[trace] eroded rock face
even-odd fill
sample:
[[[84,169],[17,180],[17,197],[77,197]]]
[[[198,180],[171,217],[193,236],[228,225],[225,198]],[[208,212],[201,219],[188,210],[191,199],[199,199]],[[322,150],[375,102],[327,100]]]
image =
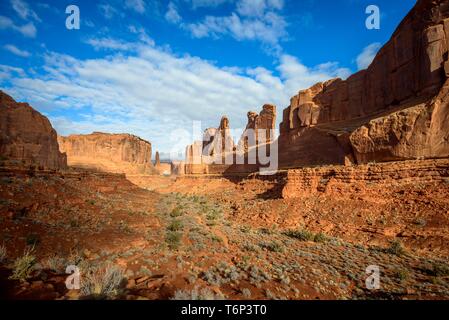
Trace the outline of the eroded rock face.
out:
[[[69,166],[80,167],[115,173],[144,174],[148,174],[153,173],[154,168],[151,162],[151,143],[133,135],[127,134],[112,134],[96,132],[86,135],[71,135],[67,137],[58,136],[58,139],[61,151],[66,152]]]
[[[13,98],[1,91],[0,92],[0,156],[11,162],[21,165],[35,165],[42,168],[53,169],[61,169],[66,168],[67,164],[66,156],[59,151],[56,131],[52,127],[48,119],[44,116],[35,110],[27,103],[17,103]]]
[[[350,160],[359,163],[374,161],[402,160],[423,157],[449,157],[448,128],[442,124],[448,119],[448,87],[446,80],[448,72],[449,30],[449,1],[445,0],[434,1],[420,0],[399,26],[388,43],[381,49],[368,69],[360,71],[344,81],[340,79],[333,79],[301,91],[291,99],[291,105],[284,110],[280,139],[280,161],[283,166],[294,166],[305,162],[310,165],[340,163]],[[306,140],[300,137],[313,135],[312,127],[318,134],[317,141],[323,138],[334,146],[327,150],[340,150],[345,154],[342,158],[337,151],[335,157],[317,155],[312,159],[305,159],[306,155],[297,153],[296,151],[322,147],[311,138]]]
[[[247,113],[248,120],[247,125],[243,134],[239,141],[238,145],[238,149],[247,152],[249,148],[254,147],[261,143],[271,143],[273,139],[273,131],[276,125],[276,106],[269,104],[263,105],[263,108],[259,115],[255,112],[251,111]],[[259,137],[260,130],[264,130],[264,137]]]

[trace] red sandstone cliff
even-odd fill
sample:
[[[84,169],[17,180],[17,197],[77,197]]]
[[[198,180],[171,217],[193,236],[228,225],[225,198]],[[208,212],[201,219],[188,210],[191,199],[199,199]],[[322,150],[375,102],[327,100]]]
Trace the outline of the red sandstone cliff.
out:
[[[449,71],[448,53],[449,49],[449,0],[420,0],[399,26],[388,43],[381,49],[368,69],[354,74],[345,81],[336,79],[317,84],[293,97],[290,106],[284,110],[279,141],[281,167],[324,164],[363,163],[374,161],[383,161],[445,157],[449,157],[449,131],[447,125],[449,118],[449,85],[447,78]]]
[[[151,153],[152,151],[150,142],[129,134],[111,134],[96,132],[86,135],[71,135],[67,137],[58,136],[58,139],[61,151],[66,152],[69,166],[86,168],[115,173],[144,174],[153,173],[154,168],[151,162]]]
[[[65,155],[59,152],[57,137],[56,131],[52,127],[48,119],[44,116],[35,110],[27,103],[17,103],[13,98],[1,91],[0,92],[0,156],[13,164],[22,165],[35,165],[42,168],[51,169],[62,169],[66,167],[67,163]]]

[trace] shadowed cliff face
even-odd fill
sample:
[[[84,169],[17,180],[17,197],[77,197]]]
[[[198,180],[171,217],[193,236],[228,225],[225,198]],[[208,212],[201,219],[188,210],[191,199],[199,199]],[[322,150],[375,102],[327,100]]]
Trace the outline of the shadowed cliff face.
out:
[[[26,103],[19,103],[0,90],[0,156],[12,164],[19,165],[35,165],[42,168],[51,169],[62,169],[66,167],[67,163],[65,155],[59,151],[56,132],[52,127],[48,119],[35,110]]]
[[[409,14],[403,20],[391,38],[379,52],[369,68],[353,75],[346,80],[336,79],[317,84],[306,90],[301,91],[291,99],[291,105],[284,110],[280,141],[280,161],[282,166],[308,165],[356,162],[403,160],[424,157],[440,157],[449,156],[448,135],[443,123],[448,117],[448,88],[446,81],[449,70],[448,55],[449,45],[449,1],[435,1],[423,0],[418,2]],[[312,154],[306,154],[312,147],[316,150]]]
[[[67,153],[68,163],[71,166],[80,167],[115,173],[152,173],[154,168],[151,162],[151,145],[150,143],[135,136],[127,134],[111,134],[95,132],[88,135],[71,135],[67,137],[58,136],[58,139],[61,150]]]

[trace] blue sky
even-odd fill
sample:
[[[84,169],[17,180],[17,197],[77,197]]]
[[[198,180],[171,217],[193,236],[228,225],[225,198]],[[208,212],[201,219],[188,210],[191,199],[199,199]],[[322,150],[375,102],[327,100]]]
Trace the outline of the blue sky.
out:
[[[169,152],[173,149],[181,150],[192,141],[192,121],[201,121],[202,128],[217,126],[222,115],[227,115],[237,138],[245,126],[247,110],[259,111],[264,103],[275,103],[278,108],[278,124],[291,96],[317,82],[336,77],[345,77],[366,67],[416,1],[356,0],[160,0],[63,1],[59,0],[1,0],[0,5],[0,88],[10,94],[18,101],[25,101],[47,116],[60,134],[85,133],[96,131],[133,133],[152,142],[154,150]],[[366,7],[371,4],[378,5],[381,13],[381,30],[369,30],[365,27]],[[69,30],[65,27],[66,7],[73,3],[80,8],[81,26],[79,30]]]

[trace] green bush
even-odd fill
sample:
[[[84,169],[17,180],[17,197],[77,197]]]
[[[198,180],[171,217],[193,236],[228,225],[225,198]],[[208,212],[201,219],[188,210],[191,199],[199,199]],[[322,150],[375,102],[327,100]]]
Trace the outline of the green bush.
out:
[[[397,240],[393,240],[390,245],[386,250],[386,252],[391,254],[398,255],[402,255],[406,252],[401,242]]]
[[[81,296],[97,297],[102,298],[115,296],[119,294],[121,286],[124,280],[124,274],[122,270],[115,266],[111,265],[105,265],[104,267],[93,269],[88,272],[83,278],[81,289]]]
[[[312,232],[305,230],[289,230],[283,233],[287,236],[289,237],[297,239],[301,241],[313,241],[315,237],[315,236]]]
[[[267,249],[268,251],[275,252],[282,252],[283,250],[283,245],[279,243],[274,241],[272,242],[266,243],[262,243],[259,245],[263,248]]]
[[[441,263],[433,263],[426,266],[424,271],[428,274],[435,277],[449,276],[449,266]]]
[[[13,274],[8,278],[15,280],[19,280],[24,281],[29,278],[34,268],[35,262],[36,264],[36,259],[34,255],[32,254],[34,250],[35,249],[27,249],[22,256],[16,259],[13,266]]]
[[[319,243],[324,243],[328,241],[328,239],[326,235],[320,232],[320,233],[314,235],[313,241]]]
[[[182,234],[178,232],[169,231],[166,235],[166,241],[170,249],[174,250],[179,248],[182,236]]]
[[[174,218],[184,215],[183,214],[183,213],[181,209],[179,208],[181,207],[176,207],[171,211],[170,216]]]
[[[405,269],[399,269],[394,272],[394,276],[401,281],[404,281],[408,279],[409,277],[409,272]]]
[[[167,228],[170,231],[179,231],[183,230],[184,226],[182,222],[183,221],[177,220],[173,220]]]

